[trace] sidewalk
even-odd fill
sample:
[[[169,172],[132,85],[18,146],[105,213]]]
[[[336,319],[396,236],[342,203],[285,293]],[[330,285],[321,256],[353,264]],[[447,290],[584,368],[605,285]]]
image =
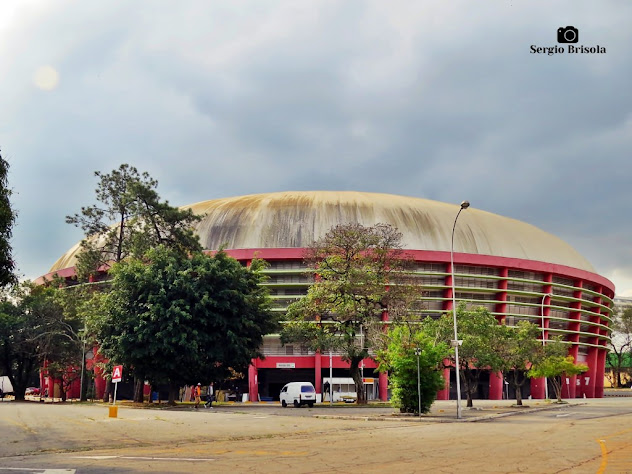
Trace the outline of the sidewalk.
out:
[[[515,406],[515,400],[474,400],[472,409],[466,407],[466,400],[462,400],[462,418],[457,420],[457,411],[456,400],[442,401],[437,401],[433,404],[429,413],[420,416],[412,414],[399,413],[397,409],[391,408],[378,408],[353,406],[346,410],[341,410],[337,413],[317,414],[312,415],[321,418],[354,419],[361,419],[375,421],[389,421],[396,420],[406,422],[474,422],[547,410],[563,409],[586,404],[584,399],[571,399],[560,405],[554,402],[541,400],[523,400],[523,406]]]

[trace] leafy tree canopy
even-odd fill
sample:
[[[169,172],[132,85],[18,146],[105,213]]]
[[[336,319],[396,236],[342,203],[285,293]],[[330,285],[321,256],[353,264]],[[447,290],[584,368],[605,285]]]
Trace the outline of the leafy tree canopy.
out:
[[[305,260],[315,279],[306,296],[288,307],[287,317],[288,323],[283,327],[282,342],[300,342],[311,348],[320,350],[335,349],[343,352],[343,359],[349,361],[351,374],[356,384],[358,403],[364,403],[365,399],[359,363],[370,355],[369,350],[374,347],[384,332],[382,317],[388,310],[389,321],[396,322],[412,318],[414,306],[419,296],[419,288],[414,285],[408,273],[410,261],[402,250],[401,235],[394,227],[384,224],[366,227],[356,223],[334,226],[326,235],[311,245],[306,253]]]
[[[588,370],[588,366],[584,364],[575,364],[573,356],[561,355],[567,350],[562,343],[558,343],[556,348],[552,343],[551,352],[537,363],[532,366],[528,373],[529,377],[538,378],[543,377],[551,379],[557,396],[558,402],[562,402],[562,390],[563,376],[569,377],[580,374]]]
[[[124,164],[107,175],[97,171],[94,175],[100,180],[95,192],[98,204],[82,207],[80,213],[66,217],[66,222],[82,228],[86,236],[82,244],[82,249],[77,266],[77,272],[80,277],[85,277],[96,272],[100,268],[113,262],[118,262],[131,255],[139,257],[151,247],[162,245],[183,253],[201,250],[198,238],[192,231],[193,224],[201,219],[189,210],[183,210],[170,206],[168,202],[161,201],[156,189],[158,183],[145,172],[141,174],[137,169],[127,164]]]
[[[81,356],[78,333],[78,325],[76,320],[66,318],[61,307],[57,302],[55,296],[57,289],[50,287],[36,286],[27,281],[5,293],[0,301],[0,368],[10,379],[15,391],[16,399],[24,399],[24,390],[32,383],[44,361],[48,362],[53,377],[62,375],[63,371],[57,372],[56,367],[67,368],[80,362]]]
[[[14,274],[15,266],[12,256],[12,248],[10,242],[12,235],[12,230],[16,215],[11,206],[10,198],[12,193],[8,186],[8,176],[9,164],[0,155],[0,287],[5,287],[16,282],[16,278]]]
[[[473,407],[473,398],[476,393],[481,372],[485,369],[498,372],[503,363],[500,349],[505,339],[505,329],[499,324],[494,316],[484,307],[478,307],[469,310],[462,301],[457,307],[457,334],[462,343],[459,349],[459,364],[461,379],[464,383],[467,399],[467,407]],[[433,327],[438,339],[447,343],[454,339],[453,324],[453,314],[447,314],[436,320],[429,320],[423,324]],[[450,358],[455,366],[455,354],[452,350]]]
[[[613,332],[611,340],[609,344],[611,351],[607,357],[608,366],[612,367],[614,375],[614,385],[617,387],[623,387],[622,374],[630,371],[629,362],[632,355],[632,307],[623,309],[619,308],[613,315]]]
[[[269,300],[266,289],[258,284],[262,281],[261,262],[255,260],[248,270],[221,251],[212,256],[197,251],[189,258],[163,245],[147,252],[144,259],[132,258],[114,265],[111,270],[111,291],[105,296],[103,311],[93,322],[101,352],[112,361],[127,366],[137,377],[155,382],[169,382],[173,388],[183,384],[222,379],[230,369],[245,370],[251,359],[258,356],[264,335],[276,330],[275,318],[269,310]],[[173,389],[169,400],[174,401]]]
[[[425,333],[418,325],[415,331],[409,326],[397,326],[387,333],[387,348],[378,352],[377,358],[380,363],[380,371],[388,371],[393,403],[403,412],[414,413],[428,413],[436,397],[436,393],[444,387],[444,381],[440,368],[442,361],[449,353],[449,346],[444,343],[435,344],[434,335]]]
[[[517,405],[522,405],[522,387],[528,379],[527,370],[531,364],[536,363],[544,356],[542,342],[537,339],[541,333],[541,328],[527,321],[519,321],[515,328],[502,325],[499,330],[501,336],[501,340],[497,347],[499,352],[498,365],[494,368],[504,373],[510,383],[515,389]]]

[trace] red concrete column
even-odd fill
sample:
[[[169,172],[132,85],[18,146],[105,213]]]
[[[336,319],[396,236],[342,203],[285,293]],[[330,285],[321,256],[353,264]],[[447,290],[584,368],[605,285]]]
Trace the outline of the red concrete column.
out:
[[[378,388],[380,402],[381,401],[385,402],[388,401],[388,376],[386,372],[380,372],[378,378],[379,387]],[[388,325],[389,315],[388,311],[382,311],[381,319],[384,324],[382,330],[386,333],[388,330]]]
[[[103,370],[96,365],[98,363],[105,360],[98,352],[98,348],[95,346],[93,350],[94,357],[93,358],[95,379],[94,379],[96,394],[96,399],[102,399],[104,395],[106,388],[107,383],[103,375]]]
[[[388,378],[387,373],[383,372],[380,372],[378,377],[379,385],[379,397],[380,401],[388,401]]]
[[[321,354],[319,350],[317,350],[315,356],[315,361],[314,365],[315,369],[315,390],[317,394],[322,393],[322,363]]]
[[[582,381],[583,385],[583,392],[587,398],[595,398],[595,383],[597,363],[597,355],[598,349],[594,347],[590,347],[588,353],[586,362],[589,368],[589,370],[585,373]]]
[[[443,368],[444,387],[445,388],[437,392],[436,400],[449,400],[450,382],[450,368]],[[447,364],[449,362],[446,360],[444,360],[444,364]]]
[[[567,378],[570,380],[567,387],[565,377],[563,380],[564,386],[567,390],[565,395],[564,389],[562,392],[564,398],[578,398],[582,396],[582,388],[578,391],[577,381],[578,377],[575,375]],[[569,355],[573,356],[575,363],[577,363],[578,355],[578,345],[573,345],[569,350]],[[575,337],[574,335],[570,337]]]
[[[256,367],[256,363],[257,359],[252,359],[248,369],[248,375],[249,397],[249,401],[257,402],[259,401],[258,384],[258,371]]]
[[[446,289],[444,290],[444,294],[443,311],[452,311],[452,268],[449,262],[446,265],[446,270],[447,274],[445,278],[445,283]]]
[[[489,400],[502,400],[503,396],[503,387],[504,383],[503,376],[501,372],[500,372],[490,374],[489,391]]]
[[[508,282],[506,278],[508,278],[508,268],[500,268],[499,275],[500,277],[505,278],[498,281],[498,287],[497,300],[500,302],[496,304],[496,312],[500,315],[496,317],[498,318],[499,323],[504,324],[507,310],[507,294]]]
[[[530,389],[532,398],[539,399],[544,399],[546,394],[545,389],[545,378],[532,378],[530,381]],[[549,394],[549,397],[553,397],[555,394]]]
[[[598,350],[597,357],[596,365],[595,384],[595,398],[603,398],[604,388],[604,380],[605,364],[607,352],[607,349],[603,348]]]

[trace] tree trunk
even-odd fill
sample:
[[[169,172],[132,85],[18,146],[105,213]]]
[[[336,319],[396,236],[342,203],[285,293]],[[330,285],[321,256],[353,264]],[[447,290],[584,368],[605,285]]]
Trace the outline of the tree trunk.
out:
[[[142,379],[135,377],[134,380],[134,402],[139,403],[143,403],[144,401],[143,392],[143,388],[144,384]]]
[[[521,394],[522,383],[519,383],[519,376],[518,372],[514,369],[513,379],[513,383],[515,391],[516,404],[517,406],[521,406],[523,405],[522,400],[522,392]]]
[[[109,378],[106,382],[106,387],[104,392],[102,401],[109,404],[110,394],[112,390],[112,383],[110,379]]]
[[[169,386],[169,394],[168,405],[173,406],[177,403],[175,403],[176,396],[178,392],[178,387],[176,386],[172,383],[170,383]]]
[[[474,376],[469,369],[466,368],[461,370],[461,378],[466,392],[467,398],[467,402],[466,407],[471,408],[473,407],[473,387],[478,385],[474,383]],[[457,394],[458,399],[459,394]]]
[[[356,401],[358,405],[363,405],[367,403],[364,391],[364,386],[360,370],[359,365],[362,359],[355,357],[350,361],[350,374],[354,381],[356,389]]]
[[[562,398],[561,394],[562,390],[562,382],[561,377],[554,377],[552,380],[558,403],[562,403]]]

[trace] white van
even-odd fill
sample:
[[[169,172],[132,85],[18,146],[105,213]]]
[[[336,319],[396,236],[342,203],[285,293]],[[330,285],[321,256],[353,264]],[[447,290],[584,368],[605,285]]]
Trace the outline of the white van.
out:
[[[283,407],[287,407],[291,403],[297,408],[303,405],[308,405],[311,409],[316,401],[316,393],[313,384],[309,382],[292,382],[285,385],[280,392],[280,400]]]
[[[0,398],[4,398],[5,395],[13,394],[14,391],[11,383],[8,376],[0,376]]]

